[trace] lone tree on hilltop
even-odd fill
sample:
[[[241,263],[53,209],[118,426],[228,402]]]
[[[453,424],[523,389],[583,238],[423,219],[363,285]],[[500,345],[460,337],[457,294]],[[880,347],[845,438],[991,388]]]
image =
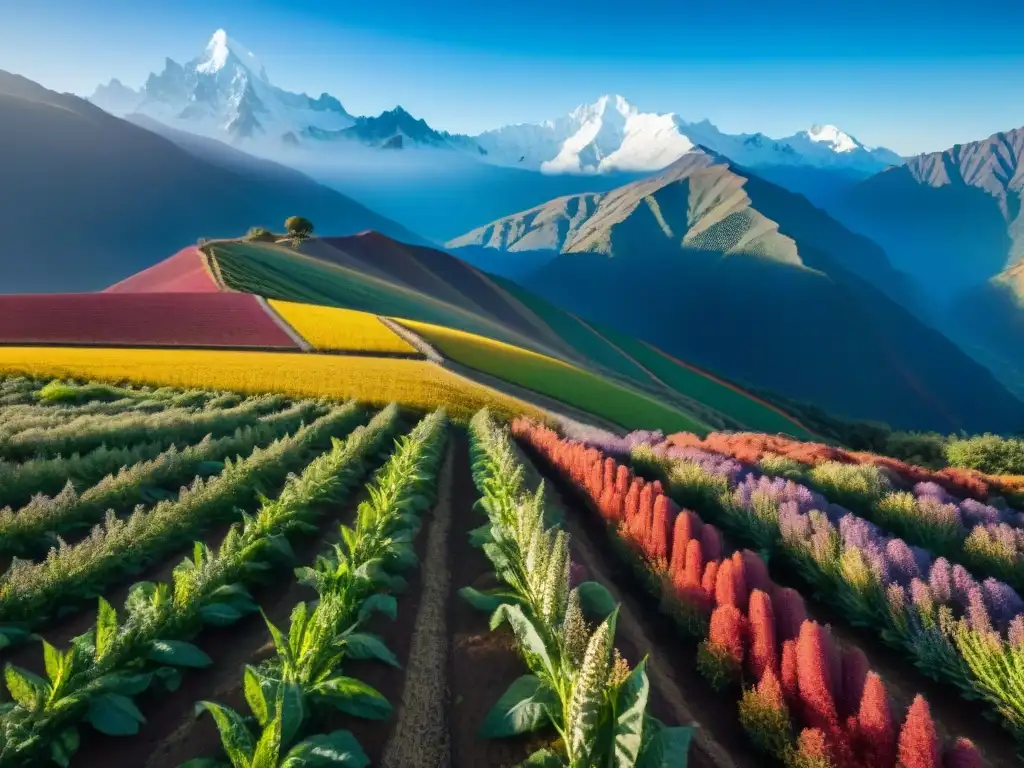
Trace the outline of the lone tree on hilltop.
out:
[[[314,227],[311,221],[304,217],[298,216],[291,216],[285,222],[285,227],[292,240],[293,247],[297,247],[312,234]]]

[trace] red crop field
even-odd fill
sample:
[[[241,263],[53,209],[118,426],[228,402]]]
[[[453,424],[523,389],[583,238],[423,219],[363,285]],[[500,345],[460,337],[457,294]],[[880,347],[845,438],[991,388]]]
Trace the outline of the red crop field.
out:
[[[92,294],[10,295],[0,296],[0,344],[54,344],[222,347],[248,347],[298,349],[298,345],[275,321],[253,295],[232,293],[131,293],[117,294]]]
[[[164,260],[105,289],[106,293],[150,293],[161,292],[184,293],[208,293],[217,292],[221,290],[210,273],[205,263],[203,254],[195,246],[184,249]]]

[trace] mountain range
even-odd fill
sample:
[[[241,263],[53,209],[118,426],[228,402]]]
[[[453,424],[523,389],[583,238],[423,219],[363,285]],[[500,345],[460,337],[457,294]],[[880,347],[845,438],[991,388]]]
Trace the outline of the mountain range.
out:
[[[802,196],[781,188],[715,152],[690,152],[663,172],[606,193],[569,196],[492,222],[448,243],[453,252],[486,269],[506,276],[571,312],[640,337],[666,351],[747,384],[789,394],[846,416],[878,418],[905,428],[1002,429],[1024,423],[1024,405],[1007,392],[986,369],[906,308],[917,300],[912,281],[892,266],[880,246],[846,228]]]
[[[437,130],[398,107],[375,117],[352,116],[337,98],[325,93],[316,98],[303,93],[292,93],[272,85],[265,69],[256,56],[221,30],[216,31],[201,54],[183,65],[167,58],[162,73],[151,73],[141,89],[135,91],[116,79],[97,88],[90,101],[118,116],[138,112],[178,128],[233,142],[264,155],[299,146],[315,151],[343,151],[347,141],[387,150],[415,147],[461,151],[483,162],[556,174],[654,172],[701,146],[753,167],[804,167],[864,176],[903,161],[891,150],[866,146],[835,126],[820,125],[778,140],[760,133],[732,135],[722,132],[707,120],[691,124],[673,113],[644,113],[620,95],[605,95],[557,119],[535,124],[510,125],[472,137]]]
[[[369,229],[381,230],[408,242],[425,242],[417,234],[294,170],[241,152],[221,143],[172,129],[147,118],[137,117],[138,124],[122,120],[73,95],[52,92],[20,76],[0,71],[0,167],[4,168],[0,196],[0,228],[4,233],[4,268],[0,275],[0,293],[75,291],[100,289],[203,237],[241,234],[254,225],[279,228],[286,217],[301,211],[328,231],[349,234]]]

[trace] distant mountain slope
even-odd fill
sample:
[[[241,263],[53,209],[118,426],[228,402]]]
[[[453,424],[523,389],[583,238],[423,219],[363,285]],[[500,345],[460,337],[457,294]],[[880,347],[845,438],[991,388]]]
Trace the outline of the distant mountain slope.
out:
[[[186,242],[220,233],[243,233],[250,225],[279,226],[286,216],[297,214],[308,216],[323,232],[349,233],[374,228],[411,240],[419,239],[399,225],[303,175],[279,165],[249,157],[222,144],[183,134],[174,141],[115,117],[75,96],[54,93],[20,76],[0,71],[0,168],[4,169],[0,192],[0,228],[3,232],[4,269],[0,275],[0,293],[74,291],[99,289],[151,265]]]
[[[889,169],[854,186],[832,207],[836,215],[884,246],[896,266],[914,277],[932,297],[943,301],[981,284],[1024,257],[1024,217],[1021,200],[1024,189],[1024,128],[1018,128],[941,152],[912,157],[904,167]]]
[[[525,287],[575,313],[642,338],[673,354],[730,377],[812,402],[844,415],[882,419],[898,427],[1003,431],[1024,425],[1024,406],[951,342],[899,306],[915,302],[905,276],[891,267],[880,247],[848,230],[806,200],[712,154],[688,154],[663,173],[604,194],[566,198],[502,219],[450,242],[448,247],[472,246],[471,258],[483,247],[514,260],[543,250],[555,256],[520,281]]]

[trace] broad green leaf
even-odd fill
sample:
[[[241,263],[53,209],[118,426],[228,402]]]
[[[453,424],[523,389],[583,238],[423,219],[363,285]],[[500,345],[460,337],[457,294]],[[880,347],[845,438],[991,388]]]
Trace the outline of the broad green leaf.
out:
[[[9,662],[5,667],[5,681],[11,697],[23,707],[34,712],[45,700],[49,695],[50,687],[46,680],[35,674],[17,667]]]
[[[60,651],[44,639],[42,641],[44,652],[44,662],[45,670],[51,684],[56,684],[61,674],[63,663],[63,656]]]
[[[86,718],[89,723],[100,732],[112,736],[130,736],[138,733],[140,723],[144,723],[145,719],[132,700],[124,695],[106,692],[92,698]]]
[[[302,689],[297,683],[282,683],[277,690],[277,700],[281,731],[281,744],[289,744],[300,729],[305,716],[304,694]]]
[[[283,742],[281,731],[281,717],[275,717],[263,730],[256,744],[252,760],[249,768],[277,768],[280,752]]]
[[[649,694],[649,681],[645,671],[647,659],[645,657],[632,671],[619,689],[615,705],[614,742],[614,768],[634,768],[641,748],[643,737],[644,716]]]
[[[487,523],[469,532],[469,539],[472,546],[479,548],[486,544],[495,542],[492,533],[491,523]]]
[[[169,692],[175,692],[180,686],[182,675],[179,669],[172,667],[161,667],[153,671],[154,677],[160,680],[164,689]]]
[[[148,659],[159,662],[179,666],[198,668],[204,668],[212,665],[212,660],[207,654],[197,647],[189,643],[172,640],[157,640],[152,643],[148,655]]]
[[[199,614],[201,620],[205,623],[216,626],[228,626],[236,622],[242,617],[242,613],[228,603],[216,603],[200,607]]]
[[[201,701],[196,704],[195,712],[197,716],[205,710],[212,715],[217,725],[225,752],[233,765],[247,765],[251,760],[255,747],[255,743],[253,737],[241,715],[234,710],[214,702]]]
[[[594,581],[584,581],[578,585],[579,594],[581,606],[585,614],[592,620],[603,620],[616,608],[616,602],[607,589],[599,583]]]
[[[496,610],[490,620],[490,628],[494,630],[507,620],[512,627],[521,649],[529,653],[541,663],[548,678],[553,680],[556,676],[549,653],[537,628],[518,605],[501,604]]]
[[[694,727],[678,727],[662,727],[645,745],[636,763],[636,768],[687,768],[689,752]]]
[[[369,617],[373,613],[380,613],[395,621],[397,615],[397,601],[394,596],[380,593],[375,593],[367,598],[359,608],[358,619],[362,621]]]
[[[496,610],[501,604],[521,604],[522,600],[517,594],[509,590],[492,590],[485,592],[479,591],[472,587],[463,587],[458,592],[460,596],[472,605],[476,609],[490,613]]]
[[[55,738],[50,741],[50,755],[52,760],[63,768],[68,768],[72,757],[79,747],[80,739],[79,733],[76,727],[72,726],[60,732]]]
[[[275,648],[287,664],[291,664],[293,656],[289,642],[287,638],[283,634],[269,619],[264,612],[263,617],[273,640]],[[302,633],[300,631],[300,638]]]
[[[326,702],[343,712],[355,716],[375,720],[384,720],[390,716],[393,708],[384,696],[375,689],[363,682],[346,676],[336,676],[317,684],[315,691],[318,697],[322,697]]]
[[[112,673],[101,677],[95,683],[97,689],[126,696],[134,696],[146,690],[149,686],[152,676],[148,673],[129,674],[119,673]]]
[[[400,571],[406,571],[414,569],[418,564],[419,560],[413,548],[408,544],[399,544],[393,548],[388,559],[388,563],[390,568]]]
[[[489,713],[480,727],[478,735],[483,738],[498,738],[515,736],[536,731],[551,723],[545,707],[556,709],[560,706],[558,699],[549,688],[533,675],[524,675],[513,682]]]
[[[563,768],[566,764],[563,759],[553,752],[543,747],[529,756],[523,763],[519,764],[519,768]]]
[[[257,721],[261,727],[265,727],[270,720],[271,712],[271,707],[266,698],[266,693],[262,679],[253,667],[246,665],[244,673],[244,694],[247,702]]]
[[[329,734],[312,736],[294,747],[286,756],[279,768],[323,768],[329,766],[345,768],[368,768],[370,761],[355,737],[348,731],[335,731]]]
[[[28,638],[30,633],[26,629],[11,625],[0,625],[0,650],[20,642]]]
[[[345,640],[345,651],[347,656],[354,659],[377,659],[397,668],[401,668],[397,658],[386,646],[380,638],[370,633],[352,633]]]

